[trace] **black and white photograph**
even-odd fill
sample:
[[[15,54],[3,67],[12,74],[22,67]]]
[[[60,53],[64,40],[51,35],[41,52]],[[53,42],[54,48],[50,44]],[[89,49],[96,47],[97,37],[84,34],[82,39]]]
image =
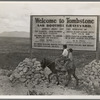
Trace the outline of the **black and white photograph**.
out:
[[[69,97],[76,96],[99,96],[100,94],[100,35],[100,2],[62,2],[56,1],[58,2],[43,1],[45,2],[27,1],[8,1],[0,1],[0,95],[2,96],[6,95],[7,96],[33,96],[31,97],[38,96],[57,96],[59,99],[59,96]]]

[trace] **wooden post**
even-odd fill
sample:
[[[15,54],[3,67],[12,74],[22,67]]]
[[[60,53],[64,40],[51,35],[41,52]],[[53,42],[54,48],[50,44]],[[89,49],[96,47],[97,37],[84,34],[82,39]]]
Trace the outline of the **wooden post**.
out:
[[[97,38],[96,51],[96,60],[98,64],[99,61],[99,16],[97,16]]]
[[[32,21],[32,16],[30,16],[30,59],[32,59],[32,24],[33,26]]]

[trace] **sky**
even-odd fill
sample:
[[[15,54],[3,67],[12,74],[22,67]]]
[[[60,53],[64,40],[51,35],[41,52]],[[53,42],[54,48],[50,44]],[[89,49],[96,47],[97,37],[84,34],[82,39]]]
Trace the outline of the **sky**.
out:
[[[24,2],[0,2],[0,33],[4,32],[5,31],[24,31],[29,32],[30,30],[30,15],[100,15],[100,2],[26,2],[28,3]]]

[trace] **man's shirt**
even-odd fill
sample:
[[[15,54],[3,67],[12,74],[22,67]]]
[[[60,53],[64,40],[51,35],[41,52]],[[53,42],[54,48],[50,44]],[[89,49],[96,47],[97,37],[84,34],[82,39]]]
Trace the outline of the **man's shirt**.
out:
[[[64,49],[62,55],[65,57],[69,56],[68,55],[68,50],[66,49]]]

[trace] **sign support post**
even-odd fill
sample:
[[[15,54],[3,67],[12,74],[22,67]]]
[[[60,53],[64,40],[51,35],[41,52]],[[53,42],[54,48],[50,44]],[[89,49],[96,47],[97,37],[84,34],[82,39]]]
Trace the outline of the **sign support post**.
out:
[[[33,28],[32,24],[33,26],[32,21],[32,16],[30,16],[30,59],[32,59],[32,26]]]
[[[97,16],[97,38],[96,51],[96,60],[98,64],[99,61],[99,16]]]

